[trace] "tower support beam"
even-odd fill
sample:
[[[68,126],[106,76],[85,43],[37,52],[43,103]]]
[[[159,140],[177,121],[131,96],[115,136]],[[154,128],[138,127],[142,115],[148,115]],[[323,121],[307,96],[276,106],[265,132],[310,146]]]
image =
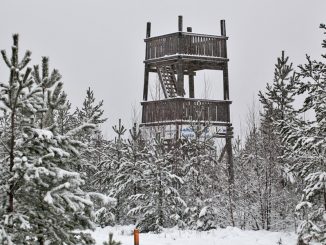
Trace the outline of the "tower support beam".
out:
[[[179,60],[176,66],[177,70],[177,92],[178,96],[183,97],[184,95],[184,73],[183,64],[181,60]]]
[[[189,98],[195,98],[194,87],[194,74],[193,72],[189,72]]]
[[[144,81],[143,96],[143,101],[147,101],[148,99],[148,90],[149,74],[149,68],[147,64],[145,64],[144,77]]]

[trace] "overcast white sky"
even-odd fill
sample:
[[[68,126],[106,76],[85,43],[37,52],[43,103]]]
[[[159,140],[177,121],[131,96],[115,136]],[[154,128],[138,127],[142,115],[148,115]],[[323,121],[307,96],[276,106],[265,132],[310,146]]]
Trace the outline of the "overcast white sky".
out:
[[[288,0],[231,0],[227,1],[209,0],[146,0],[142,1],[76,0],[60,0],[52,1],[46,0],[10,1],[0,0],[0,49],[10,50],[12,33],[19,33],[21,38],[21,50],[30,49],[32,53],[32,64],[40,63],[42,56],[50,56],[51,67],[60,69],[69,99],[76,106],[81,106],[86,91],[89,86],[93,89],[97,99],[104,99],[105,115],[109,120],[103,128],[104,132],[110,135],[111,127],[120,117],[127,123],[131,121],[132,107],[138,106],[142,98],[143,82],[143,62],[145,51],[144,40],[147,20],[152,22],[152,36],[177,31],[177,15],[183,15],[185,28],[190,25],[195,33],[220,34],[219,19],[225,19],[227,33],[229,37],[228,46],[230,86],[230,96],[233,103],[231,107],[232,119],[237,133],[241,121],[244,122],[248,108],[258,91],[265,88],[266,83],[272,81],[275,60],[284,49],[296,66],[304,61],[306,53],[318,59],[322,51],[320,44],[323,36],[318,24],[326,21],[326,1]],[[209,83],[212,90],[212,95],[215,99],[221,82],[220,75],[208,72],[197,77],[196,84],[197,94],[201,96],[200,83],[204,76]],[[8,76],[8,71],[1,59],[0,66],[0,80],[5,81]]]

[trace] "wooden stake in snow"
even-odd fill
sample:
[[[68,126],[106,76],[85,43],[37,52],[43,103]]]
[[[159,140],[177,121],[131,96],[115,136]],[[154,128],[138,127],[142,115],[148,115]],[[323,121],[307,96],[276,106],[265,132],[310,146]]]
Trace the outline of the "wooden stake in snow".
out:
[[[134,229],[134,245],[139,245],[139,230],[138,229]]]

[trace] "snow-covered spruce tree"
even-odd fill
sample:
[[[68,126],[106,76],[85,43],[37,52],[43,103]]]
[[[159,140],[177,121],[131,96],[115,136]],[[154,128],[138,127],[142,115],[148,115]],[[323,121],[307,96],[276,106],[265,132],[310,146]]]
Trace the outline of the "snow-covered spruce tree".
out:
[[[24,242],[28,244],[44,244],[48,242],[52,244],[92,244],[93,241],[89,235],[76,231],[93,227],[92,218],[93,203],[90,199],[90,194],[85,193],[80,187],[84,182],[79,174],[73,170],[81,148],[86,146],[74,138],[80,131],[86,128],[93,128],[94,124],[86,123],[61,135],[53,118],[54,113],[60,106],[65,104],[65,95],[62,91],[62,82],[59,81],[61,77],[59,72],[55,70],[49,76],[47,59],[43,59],[42,66],[42,79],[37,80],[38,66],[34,67],[33,76],[29,77],[32,69],[28,68],[23,72],[24,68],[30,60],[30,52],[27,52],[21,63],[18,62],[18,35],[14,35],[14,42],[11,61],[8,59],[5,51],[1,52],[5,62],[10,69],[10,78],[8,83],[2,83],[0,93],[1,107],[10,116],[9,133],[9,140],[6,144],[9,153],[4,162],[9,169],[5,183],[7,187],[8,197],[6,201],[7,211],[1,218],[1,222],[4,226],[6,233],[10,235],[15,245]]]
[[[173,187],[175,182],[179,182],[180,186],[183,182],[180,177],[172,173],[173,163],[169,160],[172,158],[169,151],[167,151],[163,140],[158,135],[156,138],[149,142],[147,147],[149,156],[143,170],[143,180],[141,184],[140,190],[137,194],[130,196],[129,200],[134,203],[136,207],[130,210],[128,214],[137,219],[137,227],[143,232],[153,231],[158,232],[164,227],[170,227],[177,224],[179,218],[176,214],[181,213],[186,205],[182,199],[177,189]]]
[[[307,63],[299,66],[299,69],[296,75],[295,90],[296,95],[304,96],[304,101],[302,106],[294,112],[292,117],[279,122],[283,129],[281,131],[284,141],[293,147],[287,150],[286,156],[296,162],[292,169],[303,181],[303,194],[300,202],[295,209],[302,214],[302,222],[299,228],[299,243],[313,241],[326,245],[326,157],[325,153],[326,145],[325,137],[326,127],[326,65],[325,60],[319,61],[313,60],[307,55]],[[304,117],[304,113],[312,112],[315,116],[307,120]],[[326,40],[323,40],[322,47],[326,49]],[[326,30],[326,25],[321,25],[322,30]],[[326,55],[321,55],[325,59]]]

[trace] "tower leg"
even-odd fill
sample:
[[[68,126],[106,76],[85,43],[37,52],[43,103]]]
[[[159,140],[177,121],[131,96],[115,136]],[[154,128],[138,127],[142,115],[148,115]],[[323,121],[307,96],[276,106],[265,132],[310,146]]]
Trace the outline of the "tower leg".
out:
[[[190,72],[189,70],[189,98],[194,98],[194,77],[193,72]]]
[[[148,100],[148,89],[149,73],[149,69],[148,65],[145,65],[144,78],[144,83],[143,96],[143,100],[146,101]]]
[[[178,96],[183,97],[184,95],[184,76],[183,65],[182,61],[179,61],[177,64],[177,92]]]
[[[230,215],[230,221],[233,227],[234,225],[235,227],[234,210],[234,167],[233,162],[232,143],[232,128],[231,126],[227,126],[226,135],[226,146],[227,158],[228,178],[228,191],[229,207],[228,207]]]
[[[228,169],[229,181],[230,185],[233,185],[234,183],[234,170],[233,159],[232,142],[232,127],[228,125],[226,135],[227,135],[226,140],[226,147],[227,159]]]
[[[225,63],[223,69],[223,88],[224,94],[223,92],[224,98],[224,100],[229,100],[229,86],[228,69],[228,65],[229,64]]]

